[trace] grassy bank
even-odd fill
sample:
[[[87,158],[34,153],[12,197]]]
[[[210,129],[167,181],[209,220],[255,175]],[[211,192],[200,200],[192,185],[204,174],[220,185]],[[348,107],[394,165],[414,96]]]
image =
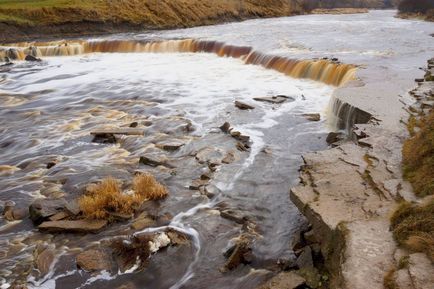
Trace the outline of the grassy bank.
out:
[[[287,0],[150,0],[113,0],[109,1],[97,0],[43,0],[39,1],[25,0],[0,0],[0,42],[15,41],[44,36],[68,36],[137,30],[138,29],[159,29],[197,26],[258,17],[273,17],[299,14],[305,11],[303,1]]]

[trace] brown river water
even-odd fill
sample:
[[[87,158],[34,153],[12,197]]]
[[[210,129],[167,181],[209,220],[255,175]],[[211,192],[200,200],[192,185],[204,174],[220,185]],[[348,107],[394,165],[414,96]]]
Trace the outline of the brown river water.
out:
[[[395,78],[407,83],[434,50],[433,39],[427,35],[434,32],[433,24],[393,18],[394,11],[373,11],[368,14],[348,15],[318,15],[259,20],[180,30],[115,35],[101,38],[13,44],[4,44],[0,50],[0,58],[10,57],[15,64],[0,69],[0,201],[12,200],[20,207],[28,207],[35,198],[63,197],[70,201],[81,195],[86,185],[109,175],[127,181],[137,171],[151,172],[170,189],[169,197],[153,207],[160,214],[170,213],[173,217],[169,224],[143,230],[154,233],[171,228],[189,235],[190,246],[170,247],[151,256],[145,269],[90,274],[76,268],[75,257],[81,250],[120,237],[139,233],[130,227],[132,221],[114,223],[98,234],[48,234],[38,232],[30,220],[8,222],[0,217],[0,288],[6,288],[15,280],[25,280],[30,288],[114,288],[129,283],[138,288],[255,288],[275,270],[278,259],[293,260],[292,240],[308,224],[288,198],[289,188],[298,183],[298,171],[303,153],[327,148],[326,135],[332,128],[328,107],[333,91],[356,77],[357,69],[383,70],[385,79]],[[218,270],[227,262],[223,254],[246,227],[219,215],[222,208],[228,208],[249,218],[249,228],[255,235],[252,262],[225,273]],[[210,169],[196,157],[201,152],[210,152],[211,159],[233,154],[233,162],[217,166],[207,187],[213,195],[190,189],[191,182]],[[94,143],[90,134],[94,129],[128,127],[134,121],[145,131],[144,136],[119,136],[116,144]],[[33,267],[33,253],[38,244],[45,244],[56,252],[56,258],[47,275],[41,277]],[[236,141],[218,128],[227,121],[238,131],[250,137],[250,149],[244,152],[236,148]],[[172,167],[151,167],[138,161],[146,153],[171,159]],[[283,95],[291,97],[281,104],[256,102],[253,97]],[[157,144],[169,140],[182,141],[185,145],[173,152],[160,150]],[[254,110],[240,110],[233,106],[236,99],[255,106]],[[21,61],[27,53],[42,58],[42,63]],[[320,113],[321,120],[313,123],[304,117],[304,113]],[[47,163],[55,160],[57,164],[47,170]],[[337,57],[343,64],[323,58]]]

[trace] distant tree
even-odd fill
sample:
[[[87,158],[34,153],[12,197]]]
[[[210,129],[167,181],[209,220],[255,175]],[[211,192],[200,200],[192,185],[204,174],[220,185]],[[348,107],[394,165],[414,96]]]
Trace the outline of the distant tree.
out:
[[[434,0],[403,0],[398,4],[398,9],[402,12],[425,13],[433,8],[434,10]]]

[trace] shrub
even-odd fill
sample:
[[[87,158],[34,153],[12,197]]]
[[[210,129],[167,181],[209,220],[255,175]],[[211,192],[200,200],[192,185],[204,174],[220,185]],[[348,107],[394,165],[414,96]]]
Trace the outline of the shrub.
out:
[[[410,250],[416,252],[425,252],[434,263],[434,199],[432,199],[424,205],[414,205],[407,202],[402,203],[392,216],[391,221],[391,226],[395,240],[401,245]]]
[[[134,177],[133,182],[133,189],[136,194],[145,200],[156,200],[165,198],[168,194],[167,188],[157,182],[154,176],[150,174],[144,173],[146,174],[139,174]]]
[[[118,181],[110,177],[103,180],[99,183],[90,185],[87,189],[88,193],[80,198],[79,199],[79,205],[84,217],[88,219],[105,219],[109,218],[111,214],[132,214],[144,201],[151,200],[155,200],[164,198],[168,195],[168,191],[164,186],[157,182],[155,178],[149,174],[141,174],[134,177],[133,182],[133,188],[134,192],[131,194],[126,194],[122,192]]]
[[[430,0],[401,0],[398,6],[399,11],[402,12],[421,13],[425,13],[429,11],[430,9],[434,9],[434,1]]]

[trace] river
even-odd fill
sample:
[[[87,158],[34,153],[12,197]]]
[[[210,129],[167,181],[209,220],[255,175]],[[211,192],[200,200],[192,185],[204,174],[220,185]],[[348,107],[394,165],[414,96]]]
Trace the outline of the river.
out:
[[[307,223],[288,198],[288,189],[298,183],[298,170],[302,162],[301,155],[306,152],[327,149],[327,133],[332,129],[327,106],[337,85],[342,85],[354,78],[355,66],[320,59],[327,57],[358,66],[358,75],[365,81],[393,86],[390,93],[405,93],[412,84],[412,78],[434,50],[433,24],[394,18],[395,11],[387,10],[353,15],[312,15],[256,20],[187,29],[115,35],[83,40],[68,40],[69,46],[60,52],[58,45],[65,42],[51,43],[51,52],[38,51],[43,62],[17,62],[0,73],[0,200],[13,200],[18,206],[28,207],[34,199],[42,197],[63,197],[70,199],[80,196],[86,184],[108,176],[128,180],[136,170],[151,172],[170,189],[170,197],[158,205],[157,212],[174,216],[169,226],[190,235],[191,246],[172,249],[152,255],[145,270],[90,274],[77,269],[74,259],[79,250],[118,236],[134,234],[129,221],[114,224],[99,234],[87,235],[64,234],[54,235],[39,233],[30,220],[9,222],[0,218],[0,285],[5,289],[11,281],[26,279],[31,288],[116,288],[128,282],[138,288],[255,288],[274,270],[279,259],[295,259],[291,244],[297,234]],[[226,263],[224,253],[247,226],[221,217],[219,210],[228,208],[245,216],[255,234],[252,262],[225,273],[218,270]],[[207,166],[197,162],[196,153],[209,149],[215,155],[233,154],[234,161],[217,167],[208,185],[215,193],[206,195],[197,190],[189,189],[190,184],[208,170]],[[146,131],[144,136],[121,136],[116,144],[93,143],[90,133],[97,128],[116,128],[129,126],[133,121]],[[56,262],[47,276],[41,278],[32,270],[33,252],[39,244],[48,244],[56,253]],[[139,163],[139,157],[148,153],[163,155],[174,161],[176,167],[168,173],[167,168],[151,167]],[[236,141],[218,128],[227,121],[234,129],[250,137],[250,150],[243,151],[236,148]],[[234,47],[219,53],[214,48],[200,49],[178,43],[183,41],[218,41]],[[174,152],[161,151],[154,145],[167,140],[181,140],[186,144]],[[284,95],[290,98],[281,104],[254,101],[253,97]],[[254,110],[240,110],[233,105],[235,100],[254,105]],[[173,41],[161,48],[146,48],[146,43]],[[306,119],[305,113],[319,113],[322,120],[313,122]],[[239,51],[261,53],[253,61]],[[390,99],[391,108],[401,106],[396,99]],[[364,108],[369,109],[368,96],[363,95]],[[55,159],[57,164],[47,170],[47,163]],[[279,60],[271,60],[270,55],[279,55]],[[299,63],[303,59],[318,59]]]

